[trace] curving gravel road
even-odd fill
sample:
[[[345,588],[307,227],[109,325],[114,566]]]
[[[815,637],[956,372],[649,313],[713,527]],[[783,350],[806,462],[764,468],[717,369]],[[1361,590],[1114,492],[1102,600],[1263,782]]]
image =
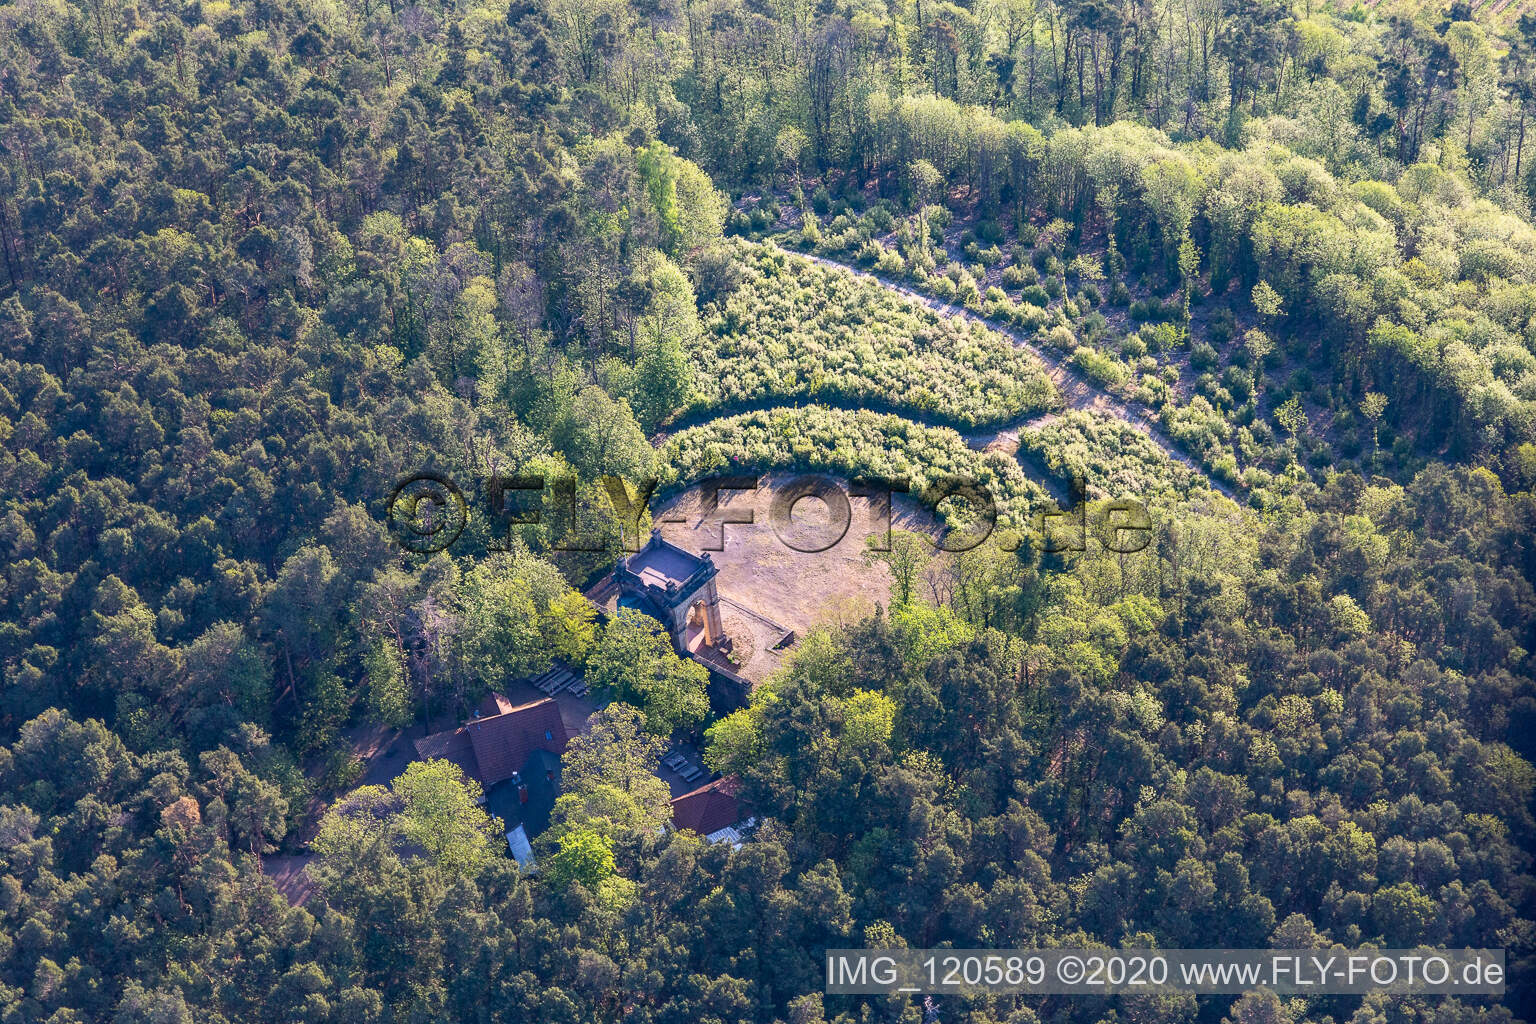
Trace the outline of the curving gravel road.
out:
[[[1213,476],[1197,461],[1186,453],[1156,424],[1155,412],[1140,403],[1120,398],[1104,391],[1071,365],[1062,354],[1042,347],[1007,325],[1001,324],[962,306],[942,301],[882,275],[822,256],[800,252],[770,243],[787,254],[875,282],[941,315],[967,318],[1002,334],[1039,360],[1070,407],[1116,418],[1148,437],[1166,452],[1171,459],[1195,471],[1220,493],[1235,500],[1242,500],[1231,486]],[[1019,430],[1049,422],[1052,414],[1036,414],[990,432],[966,435],[973,444],[1008,435],[1017,435]]]

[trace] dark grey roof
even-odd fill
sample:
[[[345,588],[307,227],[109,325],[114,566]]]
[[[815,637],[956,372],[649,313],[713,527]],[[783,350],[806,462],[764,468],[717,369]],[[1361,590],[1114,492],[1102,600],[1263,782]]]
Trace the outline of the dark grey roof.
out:
[[[548,828],[554,802],[559,793],[560,757],[546,750],[534,750],[516,776],[495,784],[487,791],[486,809],[489,814],[502,819],[504,830],[509,832],[519,825],[523,826],[528,837],[532,840]],[[528,799],[525,803],[520,799],[519,784],[526,786]]]

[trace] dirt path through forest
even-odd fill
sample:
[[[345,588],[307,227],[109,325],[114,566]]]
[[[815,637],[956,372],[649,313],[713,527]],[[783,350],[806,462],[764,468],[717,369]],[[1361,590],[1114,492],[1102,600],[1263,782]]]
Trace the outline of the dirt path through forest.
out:
[[[1173,460],[1195,471],[1220,493],[1235,500],[1241,500],[1231,486],[1215,478],[1197,461],[1184,452],[1157,424],[1154,412],[1140,403],[1120,398],[1105,392],[1070,365],[1062,354],[1043,348],[1008,326],[1000,324],[966,308],[934,298],[884,276],[824,257],[788,249],[769,242],[785,253],[828,267],[842,270],[891,290],[943,316],[962,317],[981,324],[1005,336],[1038,359],[1070,407],[1116,418],[1151,439]],[[1023,428],[1048,422],[1048,417],[1033,412],[1015,422],[967,437],[1014,435]]]

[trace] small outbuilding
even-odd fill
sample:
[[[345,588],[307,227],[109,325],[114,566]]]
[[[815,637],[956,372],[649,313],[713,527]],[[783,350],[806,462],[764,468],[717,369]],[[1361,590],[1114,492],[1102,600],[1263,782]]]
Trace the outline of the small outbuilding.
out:
[[[680,830],[691,830],[705,837],[711,842],[728,841],[739,844],[741,836],[734,828],[741,819],[741,810],[738,797],[741,790],[741,781],[735,776],[726,776],[672,799],[671,804],[674,826]]]

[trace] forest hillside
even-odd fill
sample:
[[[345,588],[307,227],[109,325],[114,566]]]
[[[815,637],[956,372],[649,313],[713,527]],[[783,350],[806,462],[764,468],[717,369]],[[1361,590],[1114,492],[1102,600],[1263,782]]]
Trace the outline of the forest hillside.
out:
[[[1536,1013],[1536,588],[1536,15],[1516,2],[1332,4],[1307,0],[94,0],[0,2],[0,1022],[7,1024],[394,1024],[467,1021],[629,1024],[1504,1024]],[[981,481],[995,498],[1000,540],[955,553],[902,530],[868,561],[888,581],[863,612],[818,622],[739,708],[710,702],[709,673],[642,614],[599,615],[585,596],[650,522],[603,478],[667,498],[715,474],[776,471],[909,478],[915,493],[957,475]],[[823,951],[846,947],[1413,947],[1506,949],[1507,996],[1145,996],[825,997]],[[484,699],[566,666],[592,686],[591,711],[561,756],[560,793],[523,872],[473,780],[450,761],[412,758],[410,740],[474,715]],[[422,473],[453,479],[480,510],[493,479],[540,476],[552,483],[538,523],[474,517],[445,551],[403,544],[391,494]],[[738,849],[676,828],[660,759],[681,744],[738,786],[755,828]],[[1134,498],[1149,516],[1144,549],[1125,553],[1094,531],[1079,548],[1049,550],[1028,527],[1078,485],[1091,502]],[[976,511],[949,501],[938,518],[964,526]]]

